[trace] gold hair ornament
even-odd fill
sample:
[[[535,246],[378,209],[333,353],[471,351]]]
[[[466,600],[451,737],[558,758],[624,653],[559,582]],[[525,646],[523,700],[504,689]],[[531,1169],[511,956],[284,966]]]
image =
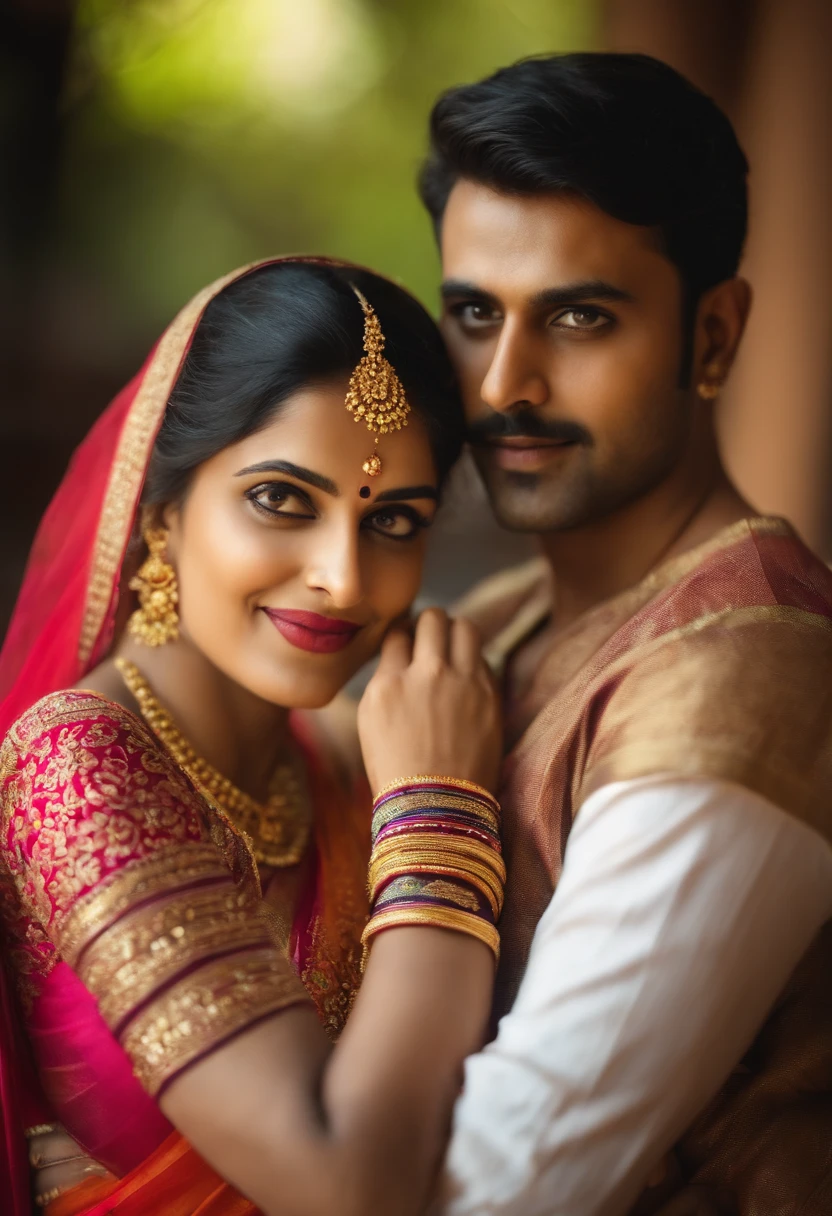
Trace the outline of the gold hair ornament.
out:
[[[174,568],[165,559],[168,532],[164,529],[145,526],[143,536],[148,548],[148,556],[134,577],[130,580],[129,587],[138,593],[140,607],[130,615],[127,627],[129,634],[145,645],[156,647],[175,640],[179,637],[177,606],[179,596]]]
[[[356,422],[363,422],[375,437],[375,449],[362,465],[363,472],[373,478],[382,472],[382,462],[377,450],[380,435],[401,429],[408,424],[408,417],[411,408],[406,398],[404,388],[395,370],[383,354],[385,341],[377,315],[365,296],[355,285],[350,284],[364,311],[364,355],[351,374],[345,403],[347,410],[352,413]]]

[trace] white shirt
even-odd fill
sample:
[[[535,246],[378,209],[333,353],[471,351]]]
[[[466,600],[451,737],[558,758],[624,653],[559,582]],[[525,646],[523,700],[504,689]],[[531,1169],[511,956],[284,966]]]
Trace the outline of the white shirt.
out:
[[[624,1216],[660,1160],[717,1090],[748,1048],[791,973],[832,910],[832,848],[815,832],[761,797],[731,783],[662,776],[607,785],[582,805],[569,837],[561,880],[533,938],[527,969],[513,1009],[501,1020],[496,1040],[466,1062],[464,1091],[456,1104],[451,1141],[433,1214],[445,1216]]]

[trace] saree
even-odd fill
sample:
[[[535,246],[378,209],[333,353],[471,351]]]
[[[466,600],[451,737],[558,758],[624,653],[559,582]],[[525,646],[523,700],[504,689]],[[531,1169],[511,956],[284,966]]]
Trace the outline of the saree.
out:
[[[235,279],[278,261],[321,262],[325,259],[291,258],[254,263],[206,287],[174,319],[135,378],[115,398],[76,452],[38,530],[0,661],[0,1114],[0,1185],[10,1216],[29,1216],[30,1202],[25,1129],[59,1120],[87,1153],[110,1168],[116,1180],[92,1179],[50,1203],[48,1216],[129,1216],[162,1211],[173,1216],[243,1216],[255,1208],[220,1178],[173,1129],[158,1109],[157,1097],[182,1068],[242,1031],[291,1004],[312,1000],[328,1033],[339,1033],[359,980],[360,934],[367,915],[365,881],[369,839],[369,792],[351,785],[330,757],[310,718],[292,714],[290,727],[305,756],[314,821],[313,841],[297,872],[289,907],[278,910],[263,898],[257,866],[243,833],[193,786],[140,718],[78,685],[117,642],[132,605],[127,585],[135,566],[140,497],[155,439],[198,322],[210,301]]]
[[[755,517],[732,524],[706,542],[659,565],[639,584],[594,607],[557,635],[527,685],[506,698],[506,728],[509,746],[498,797],[512,812],[504,822],[504,852],[508,871],[496,997],[498,1016],[511,1007],[523,975],[535,929],[559,882],[569,832],[587,797],[607,784],[662,773],[734,783],[761,795],[832,843],[832,573],[780,518]],[[832,1210],[832,1034],[832,921],[810,946],[742,1062],[675,1147],[676,1178],[669,1191],[645,1194],[636,1211],[647,1216],[691,1184],[711,1186],[734,1196],[742,1216],[824,1216]],[[505,667],[514,649],[550,617],[558,596],[547,564],[536,560],[483,584],[460,607],[480,623],[493,667]]]

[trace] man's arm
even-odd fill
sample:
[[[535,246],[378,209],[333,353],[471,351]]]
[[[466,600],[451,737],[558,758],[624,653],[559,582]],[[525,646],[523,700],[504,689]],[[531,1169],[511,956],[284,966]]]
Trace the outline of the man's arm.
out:
[[[501,1022],[496,1042],[468,1060],[436,1211],[455,1216],[623,1216],[658,1162],[716,1091],[745,1052],[802,955],[832,911],[832,850],[821,836],[764,799],[732,783],[681,779],[669,775],[612,784],[597,791],[582,805],[569,839],[561,882],[538,927],[516,1005]]]

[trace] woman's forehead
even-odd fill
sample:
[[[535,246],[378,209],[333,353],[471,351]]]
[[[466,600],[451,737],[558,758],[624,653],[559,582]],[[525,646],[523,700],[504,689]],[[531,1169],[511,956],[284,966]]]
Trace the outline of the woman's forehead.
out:
[[[426,428],[416,411],[410,411],[407,425],[398,431],[376,437],[346,409],[347,376],[342,381],[305,387],[283,402],[266,425],[221,453],[223,472],[235,475],[247,467],[271,461],[291,462],[332,482],[341,490],[367,481],[361,465],[376,451],[382,460],[382,472],[373,481],[373,491],[378,492],[393,484],[436,483],[436,470]]]

